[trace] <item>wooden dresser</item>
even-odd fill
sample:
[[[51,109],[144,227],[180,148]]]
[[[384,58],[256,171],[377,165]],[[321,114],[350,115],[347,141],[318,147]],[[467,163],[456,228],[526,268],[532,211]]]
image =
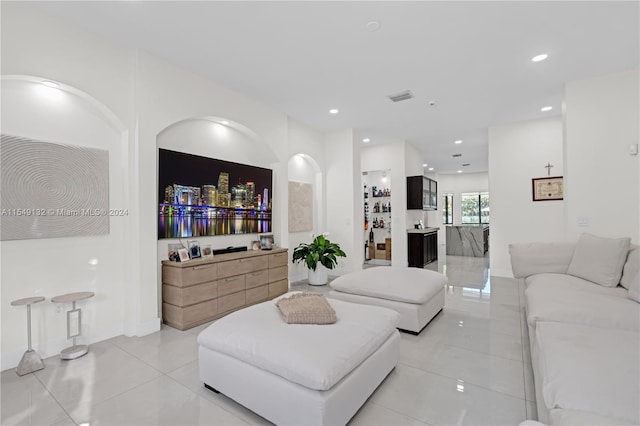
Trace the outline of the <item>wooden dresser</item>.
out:
[[[219,255],[212,258],[198,259],[182,263],[178,262],[162,261],[162,278],[163,322],[180,330],[185,330],[223,316],[238,309],[276,297],[288,291],[288,249],[275,249],[271,251],[249,251]]]

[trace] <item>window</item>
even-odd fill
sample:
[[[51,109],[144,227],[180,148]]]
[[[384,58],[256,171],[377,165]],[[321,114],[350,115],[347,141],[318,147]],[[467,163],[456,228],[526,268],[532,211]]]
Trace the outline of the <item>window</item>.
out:
[[[490,218],[489,199],[489,195],[486,191],[482,193],[463,193],[461,196],[462,224],[488,224]]]
[[[443,210],[443,224],[453,224],[453,194],[443,194],[442,202]]]

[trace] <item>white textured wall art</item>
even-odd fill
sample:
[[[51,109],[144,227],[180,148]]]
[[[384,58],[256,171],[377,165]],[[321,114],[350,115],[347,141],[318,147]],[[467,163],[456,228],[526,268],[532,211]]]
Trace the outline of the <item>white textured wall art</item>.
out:
[[[288,229],[290,233],[296,232],[311,231],[313,228],[313,184],[288,181],[289,205]]]
[[[2,134],[0,138],[1,187],[0,200],[1,219],[0,240],[32,239],[109,234],[109,164],[108,151],[99,149],[40,141]]]

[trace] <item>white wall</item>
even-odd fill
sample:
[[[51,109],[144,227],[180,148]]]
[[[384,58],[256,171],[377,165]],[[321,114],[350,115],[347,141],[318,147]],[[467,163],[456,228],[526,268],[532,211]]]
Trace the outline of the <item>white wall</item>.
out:
[[[51,108],[28,102],[23,89],[14,92],[2,82],[2,130],[24,136],[77,144],[92,144],[109,147],[111,206],[129,208],[129,215],[121,222],[111,219],[111,234],[107,237],[17,241],[2,243],[2,307],[17,298],[40,294],[50,297],[71,291],[96,290],[96,297],[85,302],[86,307],[84,336],[90,342],[121,334],[142,335],[159,330],[159,262],[166,257],[166,250],[157,238],[157,145],[272,168],[274,198],[273,225],[276,241],[287,242],[288,158],[298,152],[289,139],[289,133],[313,135],[305,139],[305,149],[318,156],[323,156],[324,140],[298,122],[292,128],[287,116],[144,52],[124,49],[30,8],[27,3],[2,4],[2,75],[25,74],[60,82],[86,93],[93,104],[103,106],[103,113],[122,124],[122,130],[114,131],[94,109],[76,102],[65,108]],[[53,355],[66,344],[63,314],[55,314],[51,302],[34,307],[34,348],[44,356]],[[25,346],[24,325],[25,310],[16,308],[2,309],[2,370],[16,365]],[[222,117],[244,129],[244,136],[236,135],[235,139],[252,148],[241,152],[234,148],[220,146],[222,153],[207,145],[212,139],[222,143],[225,139],[203,138],[204,122],[182,128],[173,124],[206,117]],[[100,260],[96,267],[87,266],[88,256]],[[245,237],[234,237],[235,246]],[[336,152],[342,154],[342,146],[335,146]],[[43,318],[36,319],[40,308]],[[17,253],[35,253],[28,257]],[[351,243],[355,237],[346,235]]]
[[[505,126],[493,127],[489,129],[489,173],[490,213],[490,262],[491,274],[497,276],[512,276],[508,248],[508,244],[517,242],[561,240],[565,238],[564,209],[565,201],[532,201],[532,178],[547,177],[547,170],[544,166],[549,162],[553,165],[551,176],[563,176],[562,145],[562,121],[559,116],[547,119],[536,120]]]
[[[565,87],[565,165],[566,179],[565,183],[567,235],[574,240],[583,232],[612,237],[629,236],[636,244],[640,240],[639,155],[629,156],[628,146],[639,142],[639,71],[636,69],[587,80],[572,82]],[[588,226],[578,226],[578,218],[586,218]]]
[[[361,179],[359,137],[352,129],[327,134],[325,139],[326,189],[326,228],[329,233],[329,239],[333,242],[338,243],[346,254],[347,258],[339,258],[338,267],[330,275],[341,274],[362,269],[364,254],[361,243],[362,235],[361,221],[363,196],[360,185]]]
[[[366,147],[361,150],[360,166],[363,171],[390,170],[392,214],[391,218],[392,260],[392,266],[408,266],[407,247],[407,233],[406,186],[405,157],[405,141],[397,141],[389,144]],[[360,210],[362,214],[363,193],[361,189],[359,198],[361,201]],[[362,225],[358,229],[362,233]]]

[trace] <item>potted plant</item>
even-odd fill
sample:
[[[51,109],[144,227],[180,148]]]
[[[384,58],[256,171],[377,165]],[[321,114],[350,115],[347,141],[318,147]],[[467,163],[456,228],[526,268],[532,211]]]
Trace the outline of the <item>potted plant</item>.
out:
[[[326,237],[326,234],[316,236],[312,235],[313,240],[310,244],[302,243],[295,248],[293,252],[293,263],[303,262],[309,270],[309,284],[314,285],[323,285],[327,283],[328,277],[328,269],[333,269],[337,264],[337,257],[346,257],[345,252],[341,250],[338,244],[330,242]]]

